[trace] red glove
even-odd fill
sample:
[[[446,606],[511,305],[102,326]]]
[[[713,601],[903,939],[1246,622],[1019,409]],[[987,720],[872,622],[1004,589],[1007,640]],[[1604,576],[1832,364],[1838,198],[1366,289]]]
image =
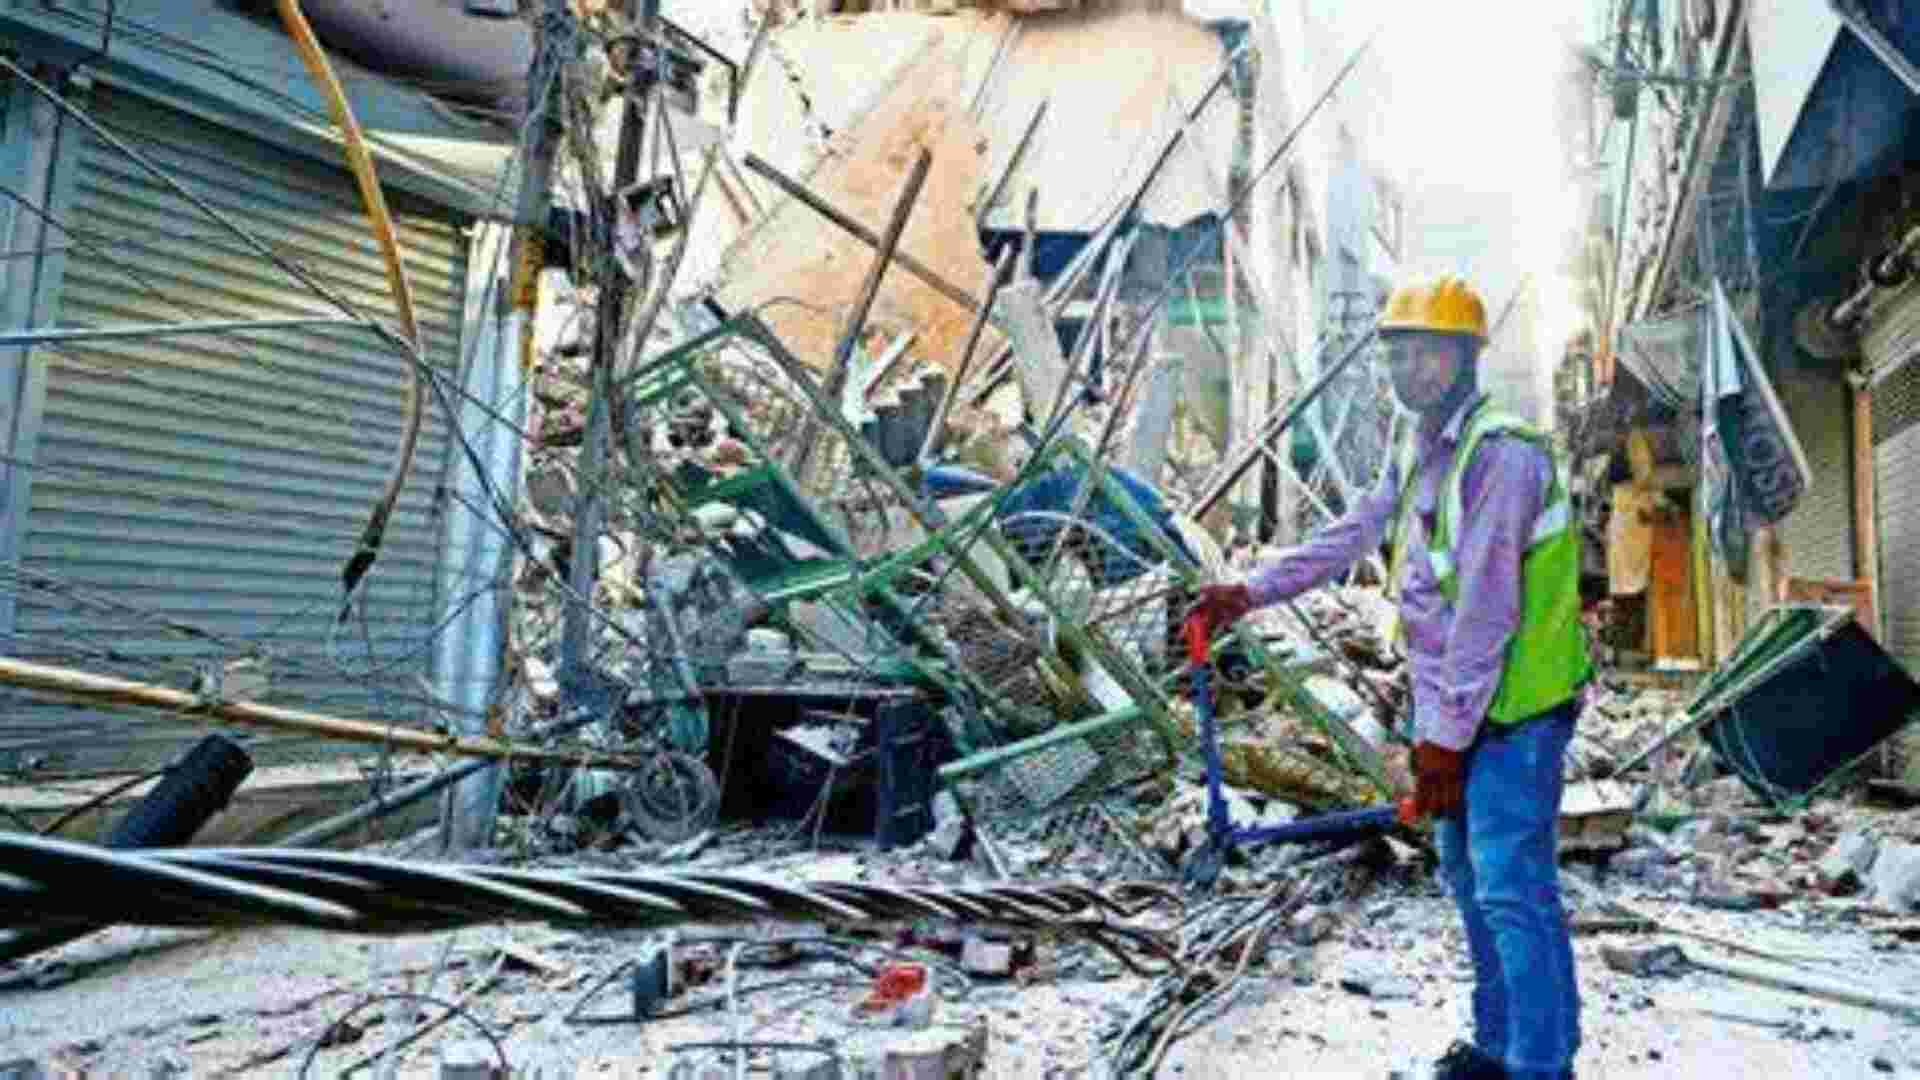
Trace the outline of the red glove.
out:
[[[1202,586],[1192,611],[1204,617],[1210,636],[1214,631],[1231,626],[1250,611],[1253,606],[1251,596],[1246,585],[1230,584]]]
[[[1415,775],[1415,813],[1421,817],[1454,815],[1461,809],[1464,801],[1466,753],[1423,741],[1416,744],[1412,753],[1412,762]]]

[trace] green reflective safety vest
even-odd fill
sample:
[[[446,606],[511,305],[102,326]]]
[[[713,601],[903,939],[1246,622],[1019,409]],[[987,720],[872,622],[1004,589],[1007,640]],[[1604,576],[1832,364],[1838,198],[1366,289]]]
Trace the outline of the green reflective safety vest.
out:
[[[1570,500],[1554,468],[1544,506],[1538,517],[1521,565],[1520,621],[1506,649],[1501,680],[1487,712],[1489,721],[1510,726],[1561,705],[1574,698],[1592,674],[1579,602],[1580,534],[1573,518]],[[1422,554],[1448,603],[1460,605],[1454,546],[1454,524],[1465,515],[1461,489],[1466,468],[1484,437],[1496,434],[1526,438],[1552,456],[1551,440],[1526,422],[1488,407],[1484,400],[1475,406],[1465,425],[1436,512],[1435,526]],[[1409,430],[1398,452],[1402,486],[1391,530],[1392,550],[1388,595],[1398,600],[1411,543],[1408,521],[1417,466],[1417,432]]]

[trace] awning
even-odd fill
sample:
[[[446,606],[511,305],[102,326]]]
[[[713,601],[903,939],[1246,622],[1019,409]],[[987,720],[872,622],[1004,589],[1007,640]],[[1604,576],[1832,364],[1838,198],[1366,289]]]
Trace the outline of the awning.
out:
[[[1620,328],[1616,357],[1620,366],[1625,369],[1657,398],[1674,407],[1691,407],[1698,397],[1701,378],[1700,369],[1709,310],[1707,305],[1700,305],[1684,313],[1634,322]]]
[[[1898,162],[1892,151],[1902,142],[1917,100],[1912,91],[1828,3],[1799,0],[1767,0],[1752,7],[1748,24],[1763,175],[1768,189],[1818,188],[1880,174]],[[1892,48],[1909,59],[1920,57],[1920,13],[1903,4],[1872,4],[1871,24]]]

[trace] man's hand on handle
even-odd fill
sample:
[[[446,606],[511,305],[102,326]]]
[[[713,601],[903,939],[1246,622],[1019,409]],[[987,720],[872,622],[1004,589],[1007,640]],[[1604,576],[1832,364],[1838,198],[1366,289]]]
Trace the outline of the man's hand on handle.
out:
[[[1192,612],[1204,621],[1209,636],[1230,627],[1253,608],[1251,595],[1245,583],[1202,585]]]

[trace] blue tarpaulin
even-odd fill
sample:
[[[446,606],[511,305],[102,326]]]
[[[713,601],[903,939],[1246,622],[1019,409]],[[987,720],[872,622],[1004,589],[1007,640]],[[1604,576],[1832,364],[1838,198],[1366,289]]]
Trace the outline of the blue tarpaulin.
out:
[[[1030,557],[1041,546],[1050,547],[1069,524],[1068,516],[1075,509],[1087,471],[1083,465],[1061,466],[1013,489],[1003,499],[996,515],[1003,525],[1018,517],[1017,527],[1011,528]],[[1156,548],[1104,489],[1090,499],[1084,519],[1113,543],[1091,542],[1082,551],[1094,586],[1105,588],[1126,582],[1163,561]],[[1176,549],[1194,558],[1172,525],[1172,515],[1156,488],[1124,469],[1108,468],[1106,474]]]

